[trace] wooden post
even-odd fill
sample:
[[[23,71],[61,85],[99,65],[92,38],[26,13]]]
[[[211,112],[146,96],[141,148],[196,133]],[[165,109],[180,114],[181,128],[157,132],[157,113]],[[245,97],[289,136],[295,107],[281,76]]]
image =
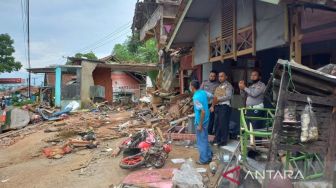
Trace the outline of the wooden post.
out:
[[[180,80],[179,78],[180,82],[180,93],[183,94],[184,94],[184,72],[181,68],[180,73]]]
[[[301,31],[301,9],[300,7],[298,8],[292,8],[290,11],[290,53],[290,57],[292,60],[293,58],[295,62],[301,64],[301,54],[302,56],[301,50],[301,46],[302,48],[301,42],[303,35]]]
[[[252,55],[255,56],[256,56],[256,0],[253,0],[252,3],[252,14],[253,12],[252,19]]]
[[[210,35],[211,31],[210,22],[208,24],[208,47],[209,51],[208,55],[209,54],[208,60],[210,63],[211,55],[211,33]]]
[[[237,6],[237,1],[235,0],[233,0],[233,5],[232,3],[233,9],[233,49],[232,47],[233,51],[233,57],[236,62],[237,60],[237,8],[236,4]]]
[[[334,175],[335,157],[336,150],[335,146],[336,138],[336,113],[332,113],[332,115],[330,123],[330,133],[329,137],[327,153],[325,159],[325,163],[324,174],[325,178],[329,183],[333,184]]]
[[[279,143],[279,135],[278,135],[280,131],[283,119],[284,113],[285,104],[287,96],[286,95],[287,91],[287,87],[289,80],[288,74],[284,68],[283,70],[280,83],[279,90],[277,98],[277,102],[275,116],[272,133],[270,148],[268,155],[268,160],[265,171],[266,170],[279,170],[280,165],[282,164],[277,161],[277,153],[278,151],[277,146]],[[263,187],[268,187],[268,184],[271,177],[266,177],[263,183]],[[268,173],[266,173],[267,175],[268,176]]]

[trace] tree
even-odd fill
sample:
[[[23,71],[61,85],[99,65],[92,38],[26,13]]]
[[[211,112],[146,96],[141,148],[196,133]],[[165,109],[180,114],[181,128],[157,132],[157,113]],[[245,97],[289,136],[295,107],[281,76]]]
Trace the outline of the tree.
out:
[[[81,53],[76,53],[74,57],[79,58],[83,58],[93,60],[97,60],[98,59],[95,54],[91,51],[91,52],[83,54]]]
[[[139,39],[139,35],[137,34],[132,35],[134,36],[129,36],[127,40],[122,44],[116,44],[114,47],[112,54],[117,58],[122,61],[128,61],[139,63],[157,63],[159,58],[158,55],[157,51],[156,42],[154,39],[150,39],[145,42],[141,42]]]
[[[19,62],[14,60],[16,59],[13,56],[13,52],[14,54],[15,50],[13,46],[14,40],[12,40],[8,34],[0,34],[0,73],[6,72],[19,71],[22,66],[23,65]]]

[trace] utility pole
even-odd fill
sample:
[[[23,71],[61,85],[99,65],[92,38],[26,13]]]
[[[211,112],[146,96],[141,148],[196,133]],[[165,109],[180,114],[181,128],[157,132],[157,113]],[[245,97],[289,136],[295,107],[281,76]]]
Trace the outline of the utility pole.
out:
[[[30,21],[29,4],[29,0],[27,0],[27,33],[28,37],[27,35],[28,55],[28,68],[30,69],[31,68],[30,59]],[[30,99],[31,96],[31,72],[29,71],[28,82],[28,95]]]

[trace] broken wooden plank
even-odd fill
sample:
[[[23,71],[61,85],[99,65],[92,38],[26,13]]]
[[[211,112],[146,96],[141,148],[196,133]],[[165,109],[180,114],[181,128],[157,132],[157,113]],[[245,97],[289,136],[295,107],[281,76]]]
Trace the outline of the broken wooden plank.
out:
[[[167,132],[166,137],[169,136],[170,139],[173,140],[187,140],[196,141],[196,134],[184,134],[180,133],[182,134],[178,133],[168,133]],[[208,135],[208,140],[209,142],[213,141],[215,136],[213,135]]]
[[[287,93],[287,99],[293,101],[307,102],[307,97],[308,97],[312,100],[312,104],[316,104],[328,106],[336,106],[336,98],[334,97],[321,97],[317,96],[307,95],[292,93]]]
[[[113,151],[111,155],[111,156],[115,158],[116,157],[120,154],[121,150],[121,148],[120,147],[116,147]]]
[[[176,120],[170,122],[170,125],[173,126],[178,124],[186,120],[188,120],[189,117],[187,116],[180,118]]]

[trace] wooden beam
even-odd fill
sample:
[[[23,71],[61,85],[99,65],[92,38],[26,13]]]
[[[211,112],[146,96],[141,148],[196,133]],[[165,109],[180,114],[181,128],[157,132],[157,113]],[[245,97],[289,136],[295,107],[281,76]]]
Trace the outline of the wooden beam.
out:
[[[218,56],[216,57],[210,58],[210,62],[222,61],[221,60],[223,59],[222,56]]]
[[[211,35],[210,37],[211,30],[210,23],[208,23],[208,49],[209,51],[208,56],[208,60],[210,63],[211,51],[211,46],[210,48],[211,40]]]
[[[307,102],[307,97],[310,97],[311,101],[312,99],[312,104],[315,104],[329,106],[336,106],[336,98],[334,97],[324,97],[312,96],[300,94],[292,93],[287,93],[287,99],[293,101]]]
[[[172,44],[179,29],[189,9],[193,1],[194,0],[188,0],[188,1],[183,11],[181,16],[178,21],[175,28],[174,29],[173,33],[166,47],[166,50],[169,50]]]
[[[324,175],[325,179],[330,183],[333,184],[334,175],[335,157],[336,150],[335,146],[336,138],[336,113],[333,113],[330,121],[330,125],[331,125],[329,130],[330,130],[329,140],[327,148],[327,154],[325,158],[325,162]]]
[[[290,34],[291,32],[290,41],[291,39],[290,46],[290,57],[292,60],[293,58],[295,62],[301,64],[302,52],[301,53],[302,47],[301,43],[303,36],[301,29],[301,14],[302,10],[301,7],[297,7],[295,8],[291,8],[290,14]]]
[[[323,24],[308,28],[302,30],[302,33],[307,34],[305,33],[310,33],[319,31],[327,29],[336,28],[336,21],[332,22],[324,24]]]
[[[280,85],[277,102],[275,116],[272,133],[271,142],[269,151],[268,156],[268,161],[266,165],[266,169],[264,170],[274,170],[278,169],[281,164],[277,159],[279,140],[279,133],[281,129],[281,125],[283,120],[284,112],[286,97],[285,93],[287,92],[286,89],[289,81],[289,77],[287,72],[283,70],[281,78]],[[272,178],[267,175],[263,182],[263,187],[268,187],[269,181]]]
[[[256,56],[256,0],[252,0],[252,11],[253,15],[252,20],[252,55],[255,56]]]
[[[233,0],[233,49],[232,47],[233,51],[233,57],[236,62],[237,60],[237,1],[235,0]]]
[[[180,70],[179,78],[180,82],[180,93],[183,94],[184,94],[184,71],[182,70]]]

